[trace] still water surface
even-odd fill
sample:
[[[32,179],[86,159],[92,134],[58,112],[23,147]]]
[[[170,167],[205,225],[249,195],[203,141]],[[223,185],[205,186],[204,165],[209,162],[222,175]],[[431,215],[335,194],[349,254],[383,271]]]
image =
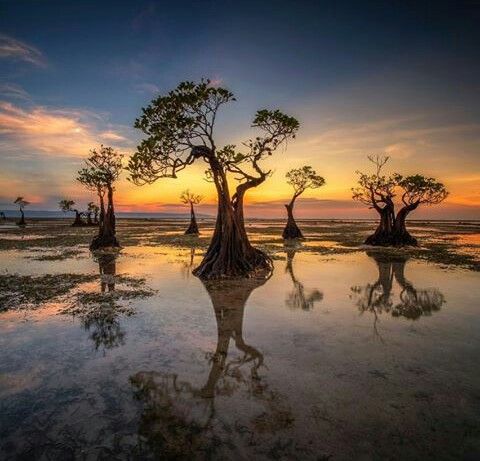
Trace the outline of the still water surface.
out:
[[[276,261],[271,279],[204,284],[190,273],[202,256],[195,249],[137,246],[124,249],[119,256],[100,263],[89,258],[51,262],[33,261],[26,264],[12,252],[6,252],[0,269],[21,273],[103,273],[98,282],[88,284],[90,291],[115,291],[117,275],[146,277],[148,287],[156,290],[154,296],[130,301],[131,312],[86,322],[77,317],[59,314],[59,303],[50,303],[34,311],[0,313],[0,458],[5,459],[391,459],[480,459],[480,374],[478,370],[480,347],[480,274],[397,257],[388,258],[365,252],[329,257],[287,249]]]

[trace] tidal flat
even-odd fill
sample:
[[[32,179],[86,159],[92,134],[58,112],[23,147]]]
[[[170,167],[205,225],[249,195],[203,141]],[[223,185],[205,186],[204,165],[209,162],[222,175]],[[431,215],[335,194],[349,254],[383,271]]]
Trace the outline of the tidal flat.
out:
[[[118,220],[117,234],[122,250],[92,255],[88,249],[95,228],[72,228],[66,220],[35,220],[24,229],[0,225],[0,459],[161,459],[426,460],[480,459],[480,302],[480,222],[411,222],[409,228],[421,244],[416,248],[379,249],[361,245],[375,224],[367,221],[298,221],[306,240],[286,245],[281,237],[282,221],[251,221],[246,225],[252,243],[268,252],[275,263],[271,278],[204,282],[191,274],[207,248],[214,222],[199,219],[200,237],[182,235],[188,223],[180,220]]]

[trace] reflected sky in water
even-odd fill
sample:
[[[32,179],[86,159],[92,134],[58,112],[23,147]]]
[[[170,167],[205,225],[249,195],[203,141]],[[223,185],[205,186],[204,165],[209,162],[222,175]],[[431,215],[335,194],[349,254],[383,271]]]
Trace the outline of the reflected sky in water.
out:
[[[370,251],[326,257],[302,251],[302,247],[286,247],[278,253],[272,278],[203,283],[189,273],[201,259],[203,250],[160,246],[126,248],[119,254],[93,259],[87,256],[54,263],[56,269],[98,274],[98,281],[85,284],[82,288],[104,295],[121,289],[120,275],[143,277],[156,294],[144,299],[106,300],[102,315],[91,318],[60,314],[58,301],[31,312],[7,312],[0,314],[0,418],[1,458],[28,456],[67,459],[86,454],[93,460],[97,457],[135,459],[362,459],[450,458],[478,453],[478,428],[480,424],[480,378],[477,368],[480,345],[479,273],[457,270],[445,270],[433,264],[384,255]],[[33,261],[36,270],[53,266]],[[131,311],[116,311],[116,306],[128,305]]]

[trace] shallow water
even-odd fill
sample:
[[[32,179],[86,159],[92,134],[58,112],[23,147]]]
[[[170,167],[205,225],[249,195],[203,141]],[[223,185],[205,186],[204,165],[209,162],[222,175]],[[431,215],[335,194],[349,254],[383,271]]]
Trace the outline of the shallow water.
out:
[[[105,266],[92,259],[86,251],[77,257],[55,262],[25,260],[18,251],[2,252],[0,270],[27,274],[62,273],[102,274],[96,281],[80,287],[97,293],[121,288],[116,281],[120,274],[146,278],[147,285],[156,291],[152,297],[131,300],[132,315],[117,315],[86,322],[79,317],[58,313],[67,300],[54,301],[34,310],[0,312],[0,458],[58,459],[477,459],[480,455],[480,374],[477,367],[480,349],[479,272],[442,267],[396,255],[386,256],[370,251],[326,256],[283,247],[271,279],[204,284],[190,273],[204,250],[162,245],[127,247]]]

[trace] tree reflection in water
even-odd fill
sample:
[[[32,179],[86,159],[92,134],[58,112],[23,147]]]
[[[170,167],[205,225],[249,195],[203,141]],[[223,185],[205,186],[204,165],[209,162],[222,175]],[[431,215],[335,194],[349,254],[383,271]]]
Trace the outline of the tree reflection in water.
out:
[[[194,246],[190,248],[190,256],[189,260],[183,261],[181,268],[182,275],[184,279],[189,280],[192,275],[192,271],[194,268],[194,260],[196,251],[196,247]]]
[[[210,370],[206,382],[200,386],[184,381],[180,381],[176,375],[157,372],[139,372],[130,378],[137,399],[143,402],[144,408],[141,417],[139,432],[142,452],[152,453],[162,459],[207,459],[210,453],[219,449],[233,448],[234,442],[229,441],[231,437],[246,436],[251,441],[260,434],[270,433],[290,427],[293,422],[293,417],[283,398],[266,384],[259,375],[259,370],[264,363],[264,356],[257,348],[247,343],[244,338],[243,325],[245,306],[252,291],[266,283],[267,278],[252,278],[237,280],[207,281],[203,282],[212,302],[217,326],[217,345],[214,353],[208,356]],[[240,423],[241,414],[234,415],[240,419],[235,422],[235,427],[226,428],[223,422],[216,420],[215,397],[232,397],[242,390],[257,403],[261,404],[261,411],[249,419],[248,423]],[[241,356],[229,360],[229,348],[232,341]],[[222,433],[220,443],[218,432]]]
[[[293,246],[285,246],[287,261],[285,271],[288,272],[293,282],[294,288],[290,293],[288,293],[285,302],[288,307],[292,309],[300,309],[308,311],[314,308],[315,303],[323,300],[323,294],[317,289],[305,290],[304,285],[294,276],[293,261],[297,249]]]
[[[114,348],[124,344],[125,333],[120,324],[118,311],[114,296],[101,297],[98,309],[92,309],[88,314],[82,316],[82,323],[85,329],[90,333],[89,337],[94,342],[96,351],[101,347],[105,350]],[[100,284],[101,293],[113,293],[115,289],[116,261],[119,254],[115,253],[96,254],[95,258],[99,264]]]
[[[408,257],[401,255],[388,255],[372,252],[367,252],[368,256],[374,260],[378,269],[378,278],[374,283],[361,286],[351,286],[352,298],[360,312],[371,312],[374,316],[374,331],[378,336],[377,323],[379,314],[389,314],[393,317],[402,317],[412,320],[417,320],[423,316],[428,316],[441,309],[442,305],[446,302],[443,294],[437,288],[417,289],[405,276],[405,269]],[[400,290],[397,298],[395,298],[393,289],[394,281],[398,284]]]

